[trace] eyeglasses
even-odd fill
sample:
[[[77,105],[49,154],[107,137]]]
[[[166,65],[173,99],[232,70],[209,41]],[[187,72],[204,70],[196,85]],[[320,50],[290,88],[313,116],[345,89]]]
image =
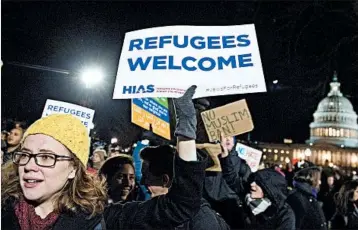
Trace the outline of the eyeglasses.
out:
[[[72,161],[73,159],[72,157],[54,154],[52,153],[47,153],[31,154],[24,152],[15,152],[13,155],[13,163],[17,165],[22,166],[26,165],[30,160],[32,158],[34,158],[37,165],[43,167],[54,167],[58,159]]]

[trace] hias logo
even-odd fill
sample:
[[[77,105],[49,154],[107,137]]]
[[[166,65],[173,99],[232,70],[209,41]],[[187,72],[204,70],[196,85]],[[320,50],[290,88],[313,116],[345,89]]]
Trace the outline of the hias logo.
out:
[[[141,85],[137,86],[123,86],[123,94],[130,94],[147,93],[153,93],[155,89],[154,90],[154,85],[150,85],[144,86],[145,85]]]

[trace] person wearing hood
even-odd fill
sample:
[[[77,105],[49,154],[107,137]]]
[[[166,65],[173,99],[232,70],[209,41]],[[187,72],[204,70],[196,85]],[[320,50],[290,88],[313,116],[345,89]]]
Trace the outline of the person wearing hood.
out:
[[[228,150],[225,144],[222,143],[223,151],[221,155],[220,161],[223,172],[223,177],[231,188],[239,194],[245,194],[245,209],[247,216],[244,218],[246,229],[284,229],[291,230],[295,229],[295,217],[292,208],[285,202],[288,194],[287,183],[284,177],[274,169],[263,169],[251,174],[247,180],[248,181],[243,181],[235,170],[235,166],[229,156]]]
[[[178,150],[174,162],[174,181],[168,193],[144,202],[132,202],[107,205],[106,181],[96,176],[92,176],[86,172],[90,146],[87,129],[77,117],[69,114],[53,114],[42,118],[32,124],[25,134],[22,143],[22,148],[13,155],[12,162],[8,162],[2,169],[1,178],[1,229],[9,230],[32,229],[71,230],[86,229],[172,229],[186,222],[200,211],[202,192],[206,163],[206,157],[197,154],[195,143],[196,137],[196,126],[195,111],[192,99],[195,92],[195,86],[191,86],[181,98],[174,99],[177,118],[177,125],[174,133],[178,140]]]
[[[295,175],[293,183],[294,188],[288,197],[287,201],[293,209],[295,213],[296,219],[296,229],[319,229],[323,230],[327,229],[327,225],[325,217],[322,208],[317,199],[317,196],[321,182],[321,172],[320,168],[316,167],[310,167],[299,170]]]
[[[335,200],[336,208],[336,212],[331,221],[331,229],[358,229],[358,180],[349,181],[345,182],[339,191],[336,195]]]
[[[142,175],[141,184],[146,186],[151,195],[152,199],[159,196],[167,194],[169,191],[174,179],[173,173],[173,161],[176,150],[169,145],[163,145],[155,147],[152,146],[146,147],[141,151],[140,156],[143,161],[142,166]],[[201,199],[201,204],[199,212],[188,221],[180,226],[175,229],[178,229],[208,230],[209,229],[218,230],[231,229],[222,218],[211,208],[209,203],[205,199]]]

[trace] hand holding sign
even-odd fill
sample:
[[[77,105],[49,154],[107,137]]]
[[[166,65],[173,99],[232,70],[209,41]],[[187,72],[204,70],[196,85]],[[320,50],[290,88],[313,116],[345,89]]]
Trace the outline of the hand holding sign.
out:
[[[211,158],[213,160],[214,164],[213,166],[206,169],[206,171],[220,172],[222,171],[220,163],[218,156],[219,155],[222,153],[222,149],[220,145],[221,144],[217,144],[205,143],[203,144],[196,144],[196,148],[199,149],[205,149]]]
[[[191,86],[185,93],[182,97],[173,100],[174,102],[176,116],[177,120],[177,124],[175,132],[175,136],[179,136],[186,137],[190,139],[195,140],[196,138],[196,128],[197,124],[196,113],[192,98],[195,93],[196,86]]]
[[[116,82],[113,95],[114,99],[153,97],[161,97],[176,98],[180,97],[187,87],[194,84],[198,86],[194,98],[199,98],[211,96],[241,94],[256,92],[266,92],[265,82],[254,23],[249,25],[219,26],[171,26],[159,27],[127,32],[125,36],[119,62]]]
[[[228,156],[229,154],[229,147],[225,139],[226,139],[224,135],[223,134],[222,132],[221,135],[221,144],[220,142],[223,151],[221,155],[222,158],[224,158]]]

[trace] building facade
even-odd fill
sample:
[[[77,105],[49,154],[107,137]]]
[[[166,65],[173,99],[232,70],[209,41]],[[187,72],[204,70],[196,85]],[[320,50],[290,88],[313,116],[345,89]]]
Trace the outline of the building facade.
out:
[[[285,165],[286,163],[293,162],[304,159],[308,160],[318,165],[327,165],[340,167],[348,172],[358,167],[358,130],[357,115],[350,101],[344,97],[340,90],[340,85],[336,72],[330,85],[331,89],[327,96],[318,105],[317,109],[313,115],[314,120],[310,125],[310,138],[305,144],[279,143],[258,143],[256,147],[260,148],[263,152],[263,162]]]

